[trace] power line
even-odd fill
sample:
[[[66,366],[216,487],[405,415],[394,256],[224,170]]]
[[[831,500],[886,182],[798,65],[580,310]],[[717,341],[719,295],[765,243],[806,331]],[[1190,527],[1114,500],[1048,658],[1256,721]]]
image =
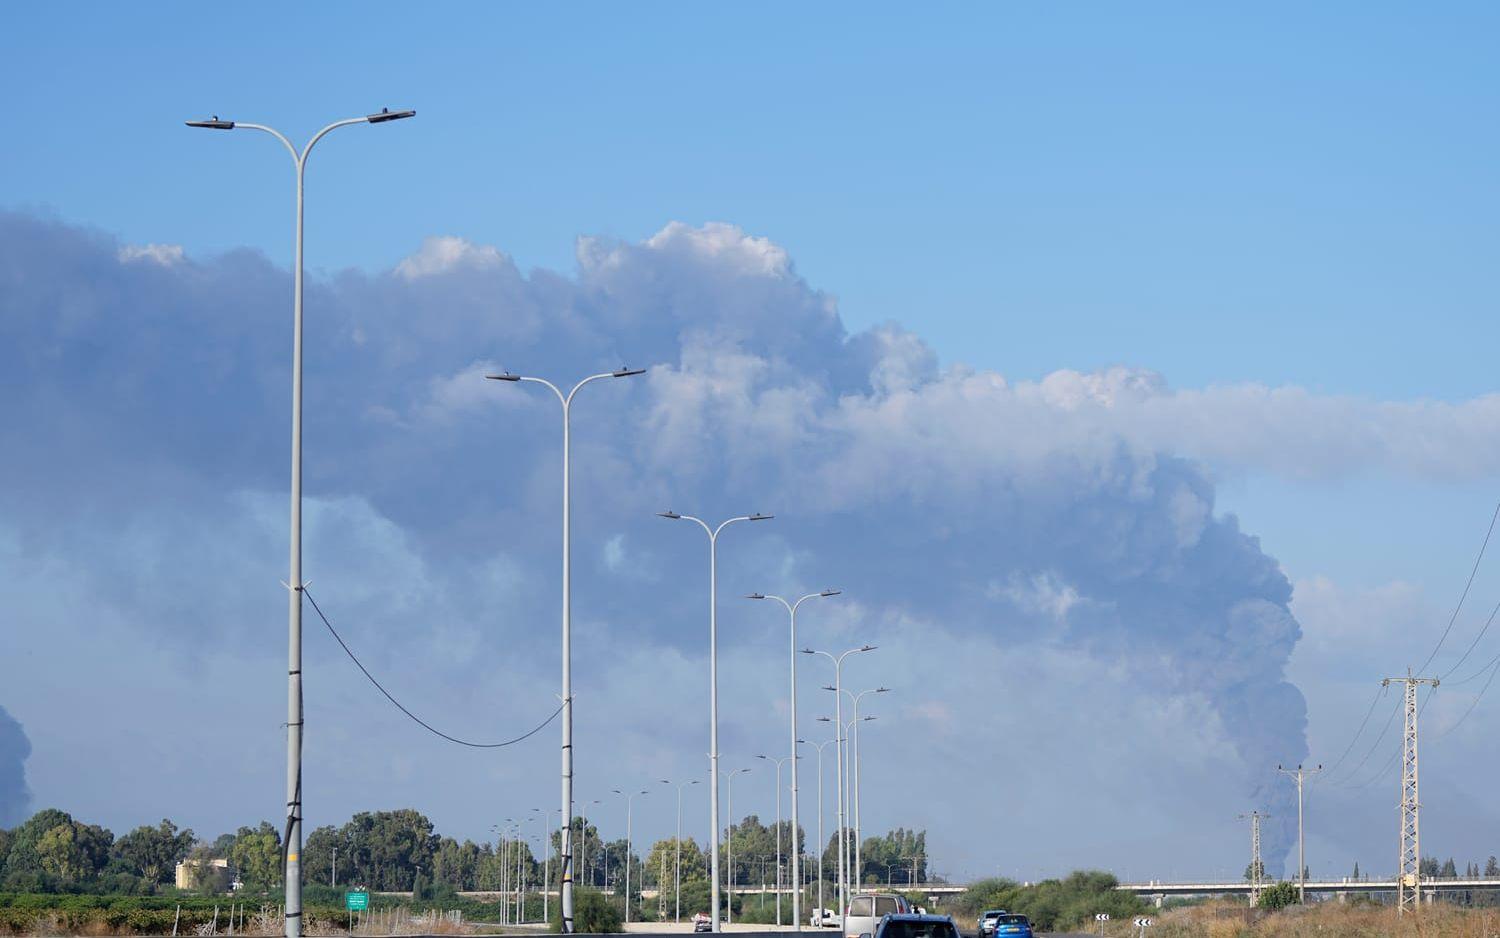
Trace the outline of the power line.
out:
[[[1498,502],[1485,537],[1463,591],[1444,632],[1429,657],[1417,671],[1419,673],[1425,670],[1439,652],[1450,632],[1469,592],[1495,527],[1497,519],[1500,519],[1500,504]]]
[[[1500,662],[1500,653],[1496,653],[1498,654],[1477,671],[1464,678],[1447,682],[1452,686],[1458,686],[1476,679],[1481,676],[1493,666],[1496,662]]]
[[[1445,680],[1464,663],[1472,653],[1500,613],[1500,603],[1497,603],[1483,627],[1463,655],[1441,678]]]
[[[437,729],[421,719],[389,693],[361,662],[334,628],[304,585],[301,590],[321,620],[348,656],[368,679],[391,703],[412,720],[433,734],[451,742],[471,748],[489,749],[506,747],[523,741],[539,732],[554,720],[563,710],[562,704],[544,721],[524,734],[513,739],[494,743],[477,743],[452,736]]]
[[[1479,693],[1475,697],[1462,716],[1445,730],[1433,737],[1434,740],[1441,739],[1456,730],[1474,710],[1495,679],[1496,673],[1500,673],[1500,658],[1499,654],[1486,668],[1490,670],[1490,676]],[[1476,677],[1485,672],[1483,670],[1470,677]]]
[[[1381,732],[1370,749],[1357,765],[1344,776],[1340,783],[1346,782],[1356,776],[1378,748],[1393,724],[1396,713],[1400,710],[1401,702],[1398,700],[1392,710],[1391,714]],[[1340,784],[1335,787],[1344,787]]]
[[[1360,737],[1368,723],[1378,703],[1389,689],[1383,685],[1378,688],[1361,724],[1341,756],[1326,770],[1332,774],[1347,757]]]

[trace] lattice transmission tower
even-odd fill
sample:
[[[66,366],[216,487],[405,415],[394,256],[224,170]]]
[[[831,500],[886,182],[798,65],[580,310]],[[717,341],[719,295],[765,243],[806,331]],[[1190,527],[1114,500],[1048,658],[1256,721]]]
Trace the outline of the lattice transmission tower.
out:
[[[1405,685],[1405,728],[1402,753],[1400,852],[1397,880],[1398,884],[1398,913],[1419,910],[1421,901],[1420,838],[1419,817],[1417,691],[1419,685],[1428,684],[1435,688],[1440,683],[1438,678],[1421,678],[1412,676],[1409,669],[1407,677],[1389,678],[1382,681],[1382,687],[1398,682]]]
[[[1254,810],[1248,814],[1242,814],[1237,817],[1242,820],[1248,819],[1251,823],[1251,859],[1249,881],[1250,879],[1250,907],[1257,907],[1261,890],[1264,871],[1261,855],[1261,843],[1260,824],[1261,820],[1271,816]]]

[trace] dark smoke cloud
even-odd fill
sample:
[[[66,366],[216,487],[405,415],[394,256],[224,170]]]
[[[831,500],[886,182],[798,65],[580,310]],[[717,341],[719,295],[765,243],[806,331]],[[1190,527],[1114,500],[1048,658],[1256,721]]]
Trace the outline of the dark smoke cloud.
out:
[[[26,783],[25,763],[31,752],[31,745],[21,725],[4,708],[0,708],[0,827],[13,827],[27,816],[31,795]]]
[[[430,591],[453,616],[552,622],[557,404],[531,390],[483,380],[499,367],[567,379],[625,364],[652,366],[649,377],[587,388],[575,421],[578,558],[598,568],[579,581],[579,614],[619,624],[647,643],[696,641],[702,598],[670,586],[676,571],[698,569],[702,545],[650,516],[666,506],[718,517],[746,510],[773,510],[786,521],[746,559],[726,593],[798,577],[845,586],[869,613],[868,628],[894,635],[915,621],[1009,647],[1046,634],[1072,654],[1131,668],[1143,694],[1206,700],[1241,763],[1240,791],[1224,797],[1225,815],[1259,806],[1280,818],[1265,833],[1273,869],[1289,842],[1287,788],[1271,769],[1305,757],[1306,705],[1284,670],[1301,630],[1288,610],[1290,584],[1234,518],[1215,514],[1213,485],[1198,464],[1141,438],[1129,402],[1163,391],[1158,378],[1122,371],[1013,384],[996,374],[942,366],[919,338],[893,325],[849,336],[830,297],[806,285],[780,248],[726,225],[670,226],[643,244],[581,240],[576,273],[521,272],[500,252],[435,238],[393,272],[340,274],[308,291],[308,489],[314,498],[352,506],[314,577],[347,603],[367,594],[370,623],[402,634],[387,589]],[[256,626],[230,603],[206,617],[180,591],[200,590],[205,604],[237,588],[222,574],[241,554],[203,559],[243,534],[246,501],[284,485],[288,276],[246,251],[198,262],[169,251],[138,252],[60,222],[0,214],[0,449],[19,455],[0,468],[0,508],[28,551],[84,559],[97,594],[151,629],[191,629],[206,643],[235,643]],[[356,564],[330,578],[327,567],[383,546],[413,564],[375,582]],[[501,553],[519,572],[497,586],[494,562]],[[536,642],[522,629],[503,634],[509,652]]]

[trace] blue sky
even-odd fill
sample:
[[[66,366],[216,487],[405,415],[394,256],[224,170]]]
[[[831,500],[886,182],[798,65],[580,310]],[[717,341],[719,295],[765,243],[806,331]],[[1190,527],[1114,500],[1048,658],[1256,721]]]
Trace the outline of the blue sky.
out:
[[[1086,417],[1068,432],[1028,416],[1029,398],[1001,395],[996,431],[1037,435],[987,441],[995,451],[1093,453],[1091,433],[1197,462],[1183,483],[1238,519],[1297,589],[1291,608],[1307,634],[1288,672],[1309,699],[1313,748],[1340,748],[1367,702],[1358,674],[1424,655],[1457,595],[1500,487],[1483,399],[1494,391],[1497,156],[1494,7],[1453,4],[1436,13],[1392,4],[1104,7],[769,5],[735,7],[273,5],[241,10],[184,4],[151,9],[12,7],[0,35],[0,74],[14,87],[0,159],[0,208],[98,230],[124,244],[180,244],[197,272],[167,265],[163,284],[54,237],[70,269],[121,291],[126,308],[189,310],[200,284],[258,283],[256,297],[275,297],[271,267],[215,264],[214,256],[248,246],[280,269],[289,255],[290,165],[269,138],[186,130],[181,120],[210,114],[274,124],[300,140],[326,121],[388,106],[417,108],[415,122],[345,129],[321,144],[310,169],[309,262],[350,322],[378,305],[387,338],[398,321],[393,294],[419,308],[425,346],[409,348],[381,405],[410,422],[438,383],[516,346],[565,368],[582,356],[632,350],[690,374],[724,350],[700,348],[681,309],[662,332],[633,319],[660,297],[633,280],[583,315],[593,330],[621,315],[644,331],[579,345],[459,341],[490,289],[538,305],[548,277],[572,278],[583,297],[602,275],[579,269],[577,238],[624,245],[625,268],[684,280],[676,302],[734,302],[709,247],[714,221],[738,226],[731,255],[767,238],[806,285],[787,292],[757,283],[744,308],[746,349],[776,377],[744,380],[763,407],[763,385],[800,387],[787,363],[829,369],[825,390],[870,393],[868,363],[896,361],[935,381],[920,355],[837,350],[807,311],[828,298],[851,335],[896,321],[946,365],[999,373],[1019,388],[1065,370],[1148,369],[1165,385],[1146,396],[1166,412]],[[434,484],[410,469],[346,484],[330,468],[322,495],[349,498],[436,555],[442,538],[475,536],[457,522],[427,528],[390,492],[399,483]],[[429,293],[388,291],[384,277],[436,235],[498,249],[535,278],[523,289],[473,254],[438,265]],[[243,477],[187,447],[156,456],[206,485],[232,486],[252,501],[204,508],[253,527],[255,495],[276,492],[280,462]],[[765,546],[764,570],[826,554],[838,525],[827,519],[805,546]],[[1340,661],[1354,618],[1385,615],[1360,641],[1392,663]],[[1058,581],[1021,579],[1042,593],[1086,588],[1097,571],[1059,565]],[[1303,389],[1307,404],[1247,405],[1235,388]],[[65,774],[34,731],[33,782]],[[53,375],[40,368],[16,400],[52,401]],[[1222,752],[1205,742],[1203,778],[1223,782]],[[232,305],[278,329],[277,312],[244,297]],[[651,392],[664,421],[685,384]],[[672,221],[698,232],[640,248]],[[47,718],[19,701],[1,700],[27,727]],[[983,451],[1004,479],[1028,462]],[[636,453],[632,479],[647,487],[655,457]],[[224,400],[259,420],[279,417],[226,393]],[[211,334],[234,348],[253,339],[249,328]],[[1494,596],[1500,577],[1484,568],[1477,594]],[[978,869],[985,860],[950,839],[946,847]],[[275,368],[275,351],[257,346],[246,359]],[[18,222],[6,234],[54,243]],[[916,590],[884,600],[919,610]],[[819,354],[805,361],[787,348],[802,340]],[[162,514],[187,509],[163,493]],[[13,300],[18,323],[37,310]],[[709,497],[702,477],[679,479]],[[624,545],[646,535],[620,527]],[[765,468],[770,491],[786,481]]]

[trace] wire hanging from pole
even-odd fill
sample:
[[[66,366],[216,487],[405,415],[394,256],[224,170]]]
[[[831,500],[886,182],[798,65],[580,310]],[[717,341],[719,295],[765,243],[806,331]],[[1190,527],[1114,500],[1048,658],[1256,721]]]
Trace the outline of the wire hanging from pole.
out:
[[[413,721],[431,733],[453,743],[472,748],[489,749],[506,747],[524,741],[544,729],[562,712],[564,705],[560,705],[542,722],[524,734],[506,741],[491,743],[478,743],[462,739],[440,731],[417,716],[387,691],[354,654],[347,644],[335,629],[304,585],[301,590],[320,619],[348,656],[366,677],[392,704]]]

